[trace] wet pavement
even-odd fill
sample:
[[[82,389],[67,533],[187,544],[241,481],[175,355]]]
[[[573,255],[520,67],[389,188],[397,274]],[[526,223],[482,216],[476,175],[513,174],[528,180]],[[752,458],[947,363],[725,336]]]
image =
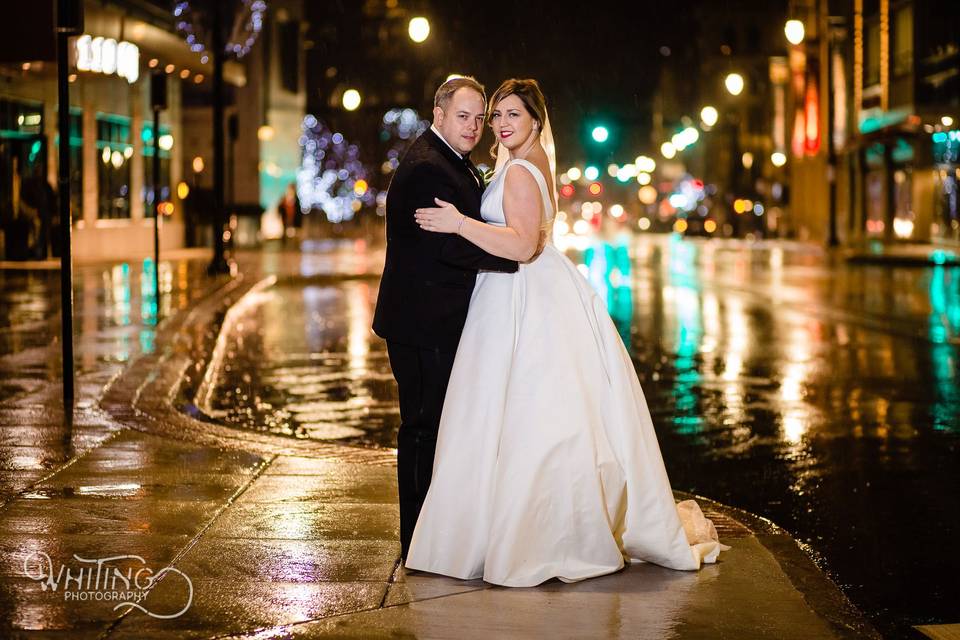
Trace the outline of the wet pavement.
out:
[[[939,266],[927,268],[849,264],[841,257],[801,244],[614,239],[567,250],[602,295],[631,350],[654,416],[671,479],[676,488],[701,494],[773,520],[800,539],[854,602],[888,635],[904,634],[911,625],[955,619],[956,577],[944,568],[940,546],[960,533],[960,358],[960,269]],[[353,280],[324,282],[278,282],[250,303],[225,336],[225,357],[204,412],[236,427],[362,445],[392,447],[399,422],[395,392],[383,344],[369,333],[377,282]]]
[[[164,295],[158,326],[150,263],[77,268],[78,412],[69,426],[58,413],[57,272],[0,272],[0,548],[0,622],[5,629],[45,629],[65,637],[211,637],[387,637],[400,632],[419,637],[464,637],[464,619],[486,637],[550,628],[604,637],[853,637],[870,634],[783,531],[720,506],[707,507],[734,548],[724,563],[692,575],[641,567],[569,588],[558,584],[520,592],[396,571],[393,445],[398,420],[396,394],[382,344],[369,330],[382,254],[361,243],[300,255],[269,252],[241,256],[242,280],[208,280],[202,260],[173,260],[160,264]],[[602,295],[635,357],[674,486],[768,517],[798,538],[887,637],[914,637],[910,624],[955,621],[955,576],[939,549],[960,531],[958,516],[960,269],[852,265],[802,245],[615,239],[569,250]],[[194,579],[191,608],[173,621],[102,602],[68,602],[23,574],[24,553],[45,551],[55,563],[133,553],[154,569],[170,564]],[[184,604],[185,582],[172,571],[150,591],[148,610],[171,613]]]
[[[152,259],[139,263],[80,265],[75,268],[74,289],[74,309],[76,378],[76,412],[66,421],[62,409],[60,340],[59,271],[54,269],[0,269],[0,417],[0,506],[20,490],[103,440],[122,427],[97,407],[97,400],[106,384],[125,369],[139,354],[154,352],[158,319]],[[161,263],[161,287],[166,293],[161,300],[160,318],[169,316],[190,306],[209,292],[213,282],[206,279],[203,261],[185,258]]]

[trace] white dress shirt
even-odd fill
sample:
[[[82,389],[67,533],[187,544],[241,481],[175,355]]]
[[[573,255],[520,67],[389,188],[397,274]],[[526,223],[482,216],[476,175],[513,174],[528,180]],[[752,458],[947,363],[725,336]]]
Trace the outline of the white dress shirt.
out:
[[[430,129],[461,159],[463,158],[463,155],[454,149],[450,144],[436,128],[435,126],[431,124]]]

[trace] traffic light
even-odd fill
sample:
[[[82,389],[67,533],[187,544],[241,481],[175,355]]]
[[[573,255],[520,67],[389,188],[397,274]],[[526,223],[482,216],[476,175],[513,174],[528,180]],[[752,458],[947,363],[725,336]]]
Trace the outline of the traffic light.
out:
[[[601,182],[593,182],[588,186],[588,190],[590,194],[594,196],[598,196],[602,193],[603,189]]]
[[[599,143],[603,143],[607,141],[609,137],[609,131],[606,126],[600,125],[596,125],[592,130],[591,136],[595,142]]]
[[[560,196],[565,198],[569,198],[573,196],[575,192],[574,186],[570,184],[565,184],[560,189]]]

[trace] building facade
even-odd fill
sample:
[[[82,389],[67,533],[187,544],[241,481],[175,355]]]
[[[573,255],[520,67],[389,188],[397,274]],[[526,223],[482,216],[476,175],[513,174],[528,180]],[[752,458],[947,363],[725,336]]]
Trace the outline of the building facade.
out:
[[[790,53],[806,60],[802,83],[791,85],[794,102],[811,107],[802,120],[792,141],[791,174],[795,192],[808,194],[809,206],[794,206],[797,225],[812,239],[852,245],[870,241],[960,244],[960,213],[958,209],[960,110],[960,5],[946,0],[849,0],[841,2],[809,0],[792,3],[791,14],[804,22],[808,37]],[[814,149],[804,146],[806,129],[814,131],[821,143]]]
[[[152,173],[154,136],[159,136],[161,250],[210,243],[210,198],[197,198],[195,192],[212,183],[211,57],[208,51],[189,42],[179,26],[174,3],[146,0],[85,1],[83,36],[70,39],[70,85],[71,215],[73,222],[73,255],[79,260],[126,258],[152,255],[154,216]],[[51,51],[36,53],[22,42],[0,50],[0,260],[42,258],[59,252],[59,224],[56,206],[57,164],[57,69]],[[269,78],[256,27],[247,57],[227,60],[224,69],[228,113],[239,114],[239,123],[227,138],[227,203],[261,211],[260,175],[268,167],[259,160],[263,148],[257,134],[264,121]],[[167,77],[167,107],[160,112],[159,131],[154,132],[149,77],[156,72]],[[295,115],[285,119],[277,143],[286,150],[286,165],[296,154],[299,119],[294,127],[285,121],[298,119]],[[24,9],[22,18],[37,34],[52,34],[52,14]],[[298,2],[271,3],[286,17],[299,6]],[[281,100],[281,119],[291,107]]]

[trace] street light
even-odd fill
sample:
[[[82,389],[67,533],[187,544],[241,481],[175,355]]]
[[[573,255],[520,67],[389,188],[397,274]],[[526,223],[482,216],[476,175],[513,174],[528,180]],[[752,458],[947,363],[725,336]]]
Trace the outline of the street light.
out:
[[[954,118],[948,115],[941,116],[941,124],[945,127],[950,127],[954,124]]]
[[[719,116],[717,109],[710,105],[703,107],[700,113],[701,122],[706,126],[711,127],[717,123]]]
[[[361,102],[361,94],[355,89],[347,89],[342,96],[342,106],[348,111],[353,111],[357,109]]]
[[[792,19],[785,22],[784,31],[787,41],[794,45],[798,45],[803,42],[805,35],[805,29],[802,21],[796,19]]]
[[[429,35],[430,31],[430,25],[428,20],[424,17],[418,17],[413,18],[409,21],[408,30],[409,37],[416,43],[421,43],[425,41]]]
[[[781,167],[785,165],[787,160],[786,155],[782,152],[778,151],[771,154],[771,160],[772,164],[776,167]]]
[[[636,158],[634,163],[640,173],[641,172],[652,173],[656,168],[656,163],[654,159],[643,155]]]
[[[738,96],[743,91],[745,82],[743,76],[738,73],[734,72],[727,75],[724,82],[727,90],[732,96]]]
[[[663,143],[660,148],[662,156],[667,159],[671,159],[675,157],[677,151],[673,144],[669,141]]]

